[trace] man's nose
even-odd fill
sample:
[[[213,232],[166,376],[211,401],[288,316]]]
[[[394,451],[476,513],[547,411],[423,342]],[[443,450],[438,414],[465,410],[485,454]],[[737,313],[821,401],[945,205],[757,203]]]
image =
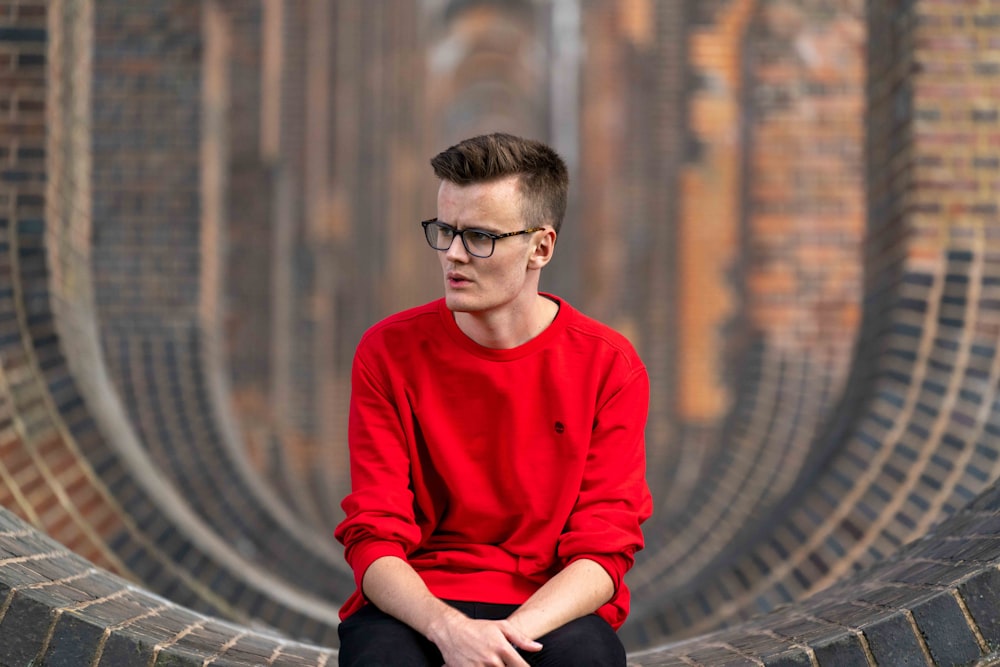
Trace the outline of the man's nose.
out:
[[[452,239],[450,244],[446,252],[446,256],[449,260],[460,261],[467,261],[469,256],[463,242],[463,238],[459,234],[455,234]]]

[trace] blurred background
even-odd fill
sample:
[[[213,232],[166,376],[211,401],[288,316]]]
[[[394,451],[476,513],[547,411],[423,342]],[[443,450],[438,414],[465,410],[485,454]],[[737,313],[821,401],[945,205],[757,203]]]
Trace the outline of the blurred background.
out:
[[[332,534],[349,484],[345,435],[351,358],[360,335],[381,317],[441,296],[439,269],[417,223],[434,215],[437,183],[427,161],[439,150],[472,135],[501,130],[547,141],[565,157],[571,173],[570,210],[542,286],[627,335],[647,363],[652,385],[646,448],[657,513],[646,525],[647,546],[629,577],[635,601],[622,637],[634,655],[684,655],[677,664],[722,664],[669,644],[739,624],[826,590],[828,607],[797,616],[798,628],[755,630],[763,643],[712,640],[737,659],[805,651],[815,665],[821,641],[842,641],[872,665],[883,643],[947,664],[914,601],[934,600],[933,618],[957,622],[968,656],[988,655],[1000,647],[1000,622],[963,597],[960,588],[1000,559],[993,505],[980,506],[1000,475],[998,193],[1000,8],[990,2],[800,0],[10,0],[0,3],[0,475],[0,501],[10,527],[8,553],[61,553],[58,546],[17,546],[20,535],[46,534],[69,549],[44,579],[72,598],[92,579],[119,591],[149,591],[187,609],[256,628],[219,641],[195,615],[152,627],[174,607],[156,597],[136,597],[132,611],[111,613],[88,660],[120,642],[196,641],[224,652],[269,631],[335,648],[336,609],[354,586]],[[0,610],[0,639],[20,635],[26,657],[58,648],[65,601],[39,601],[49,632],[23,633],[10,611],[21,599],[0,553],[0,582],[15,592]],[[960,555],[913,555],[902,546],[917,539]],[[1000,584],[989,579],[976,590],[994,601]],[[896,592],[877,599],[860,597],[867,586]],[[103,598],[91,590],[85,609],[100,609]]]

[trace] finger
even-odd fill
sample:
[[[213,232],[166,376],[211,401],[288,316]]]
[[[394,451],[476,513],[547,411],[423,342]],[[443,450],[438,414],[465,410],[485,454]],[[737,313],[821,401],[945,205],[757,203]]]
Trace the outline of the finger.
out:
[[[515,647],[531,652],[535,652],[539,651],[543,648],[542,644],[536,641],[525,638],[515,638],[510,640]]]
[[[531,652],[536,652],[542,649],[542,644],[531,639],[526,635],[509,625],[505,624],[503,631],[504,635],[509,642],[516,647]]]

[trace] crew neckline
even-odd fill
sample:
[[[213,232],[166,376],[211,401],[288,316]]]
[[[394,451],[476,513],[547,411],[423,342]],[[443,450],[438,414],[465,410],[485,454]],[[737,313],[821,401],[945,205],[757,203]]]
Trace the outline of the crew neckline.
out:
[[[511,348],[491,348],[479,344],[462,331],[455,320],[455,314],[447,307],[445,299],[441,298],[438,302],[438,311],[445,329],[450,337],[462,348],[479,357],[497,361],[507,361],[524,357],[544,347],[565,328],[569,315],[570,306],[564,301],[558,297],[549,293],[539,292],[539,295],[549,299],[556,303],[558,309],[555,317],[543,331],[533,338],[518,346]]]

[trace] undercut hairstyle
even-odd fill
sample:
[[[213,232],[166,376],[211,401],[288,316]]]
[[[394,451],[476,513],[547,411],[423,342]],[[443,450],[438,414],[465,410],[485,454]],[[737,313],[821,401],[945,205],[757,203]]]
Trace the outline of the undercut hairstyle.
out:
[[[565,163],[555,151],[544,143],[503,133],[494,133],[467,139],[441,152],[430,160],[435,174],[439,179],[459,185],[487,182],[517,175],[522,200],[521,207],[527,227],[551,225],[558,234],[567,207],[568,173]]]

